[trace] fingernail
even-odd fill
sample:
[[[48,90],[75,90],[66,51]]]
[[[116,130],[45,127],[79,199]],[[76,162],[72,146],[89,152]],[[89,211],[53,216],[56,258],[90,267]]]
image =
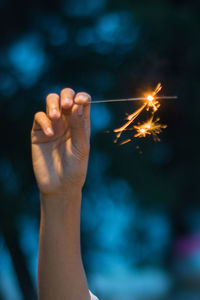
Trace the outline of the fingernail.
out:
[[[90,101],[89,97],[88,97],[84,95],[79,95],[78,99],[79,97],[79,101],[80,100],[84,102],[85,103],[89,102]]]
[[[47,134],[52,135],[55,133],[53,131],[52,128],[48,127],[46,130]]]
[[[53,110],[52,108],[51,114],[54,116],[56,116],[58,113],[57,109],[55,107]]]
[[[83,113],[83,105],[79,105],[78,108],[78,115],[80,115],[80,117]]]
[[[63,100],[64,105],[65,104],[71,104],[72,101],[70,100],[72,99],[66,98]]]

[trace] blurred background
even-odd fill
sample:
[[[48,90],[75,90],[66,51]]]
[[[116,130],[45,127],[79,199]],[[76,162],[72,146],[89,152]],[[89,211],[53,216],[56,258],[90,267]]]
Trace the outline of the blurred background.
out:
[[[91,118],[92,122],[91,153],[87,181],[84,188],[82,215],[82,252],[90,289],[102,300],[200,300],[200,249],[199,160],[199,122],[200,110],[199,87],[199,60],[200,52],[199,29],[199,1],[191,0],[94,0],[35,0],[25,1],[0,0],[0,108],[1,112],[0,203],[0,300],[36,300],[36,287],[40,208],[38,191],[32,171],[30,147],[30,133],[34,112],[44,109],[46,93],[58,92],[65,87],[71,87],[77,91],[85,91],[91,94],[94,100],[101,99],[139,96],[147,90],[153,89],[159,81],[163,83],[163,89],[160,95],[178,95],[178,100],[163,101],[158,113],[163,123],[169,125],[161,135],[161,142],[155,143],[151,137],[144,139],[136,139],[122,147],[113,143],[114,136],[104,132],[123,125],[125,113],[131,113],[138,107],[138,103],[97,104],[92,106]]]

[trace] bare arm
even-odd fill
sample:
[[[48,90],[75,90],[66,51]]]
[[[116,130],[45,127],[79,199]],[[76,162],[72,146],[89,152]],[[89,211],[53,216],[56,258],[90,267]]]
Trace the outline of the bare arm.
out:
[[[41,215],[38,272],[38,288],[39,300],[89,300],[90,298],[86,279],[81,257],[80,242],[80,223],[81,191],[85,180],[87,168],[89,151],[89,140],[90,132],[89,111],[90,107],[87,103],[90,99],[89,95],[85,93],[80,93],[75,96],[74,90],[69,89],[65,89],[61,91],[61,95],[51,94],[47,96],[46,113],[40,112],[35,115],[31,137],[32,137],[32,151],[33,165],[36,178],[40,190],[41,208]]]

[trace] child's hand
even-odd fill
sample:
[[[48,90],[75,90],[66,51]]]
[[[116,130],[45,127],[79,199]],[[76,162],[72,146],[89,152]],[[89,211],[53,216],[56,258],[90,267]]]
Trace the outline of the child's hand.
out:
[[[35,114],[31,135],[32,145],[32,156],[34,172],[41,194],[53,196],[62,193],[64,193],[73,188],[81,190],[85,180],[87,169],[89,150],[90,126],[90,104],[87,103],[91,100],[90,95],[83,93],[79,93],[76,95],[72,89],[67,88],[62,90],[60,96],[56,94],[49,94],[46,99],[46,113],[43,112],[39,112]]]

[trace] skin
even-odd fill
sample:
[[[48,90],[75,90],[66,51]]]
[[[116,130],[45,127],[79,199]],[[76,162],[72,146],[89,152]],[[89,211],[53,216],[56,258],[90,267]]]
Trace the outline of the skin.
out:
[[[82,263],[80,245],[80,224],[81,192],[86,177],[90,144],[89,145],[90,133],[90,105],[91,97],[86,93],[80,93],[76,94],[72,89],[66,88],[61,91],[60,95],[56,94],[49,94],[46,98],[46,112],[39,112],[35,114],[31,134],[33,168],[40,193],[41,207],[40,237],[39,244],[38,279],[38,296],[39,300],[89,300],[90,298],[86,277]]]

